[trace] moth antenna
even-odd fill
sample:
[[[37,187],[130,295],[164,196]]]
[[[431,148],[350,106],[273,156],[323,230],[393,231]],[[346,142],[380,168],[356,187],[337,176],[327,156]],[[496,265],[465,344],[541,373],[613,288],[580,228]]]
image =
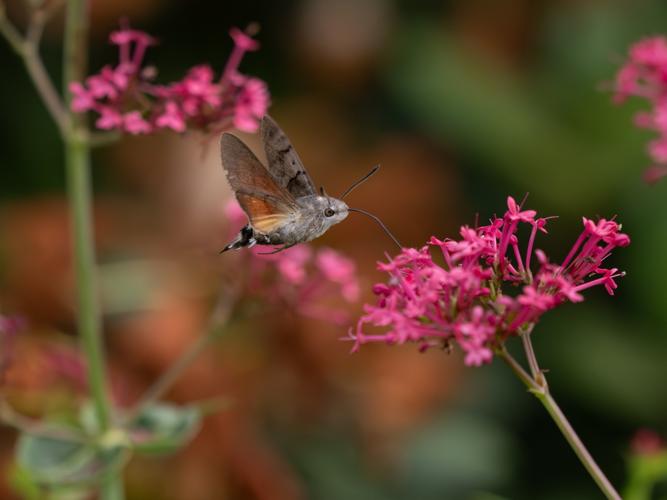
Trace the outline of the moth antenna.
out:
[[[376,216],[364,210],[356,208],[348,208],[349,211],[356,212],[363,214],[374,220],[384,231],[393,241],[402,251],[403,247],[396,237],[395,237],[382,221]]]
[[[351,192],[357,187],[368,179],[378,171],[380,167],[379,163],[372,168],[370,172],[360,179],[351,185],[340,197],[341,201],[343,199]]]
[[[320,192],[321,196],[327,196],[323,186],[320,187]]]

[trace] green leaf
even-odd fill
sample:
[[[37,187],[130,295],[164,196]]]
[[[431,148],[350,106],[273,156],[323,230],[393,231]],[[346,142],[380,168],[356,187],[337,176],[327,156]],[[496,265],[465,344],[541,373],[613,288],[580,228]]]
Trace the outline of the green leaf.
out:
[[[39,436],[23,433],[17,443],[17,462],[20,468],[24,469],[35,483],[50,486],[81,484],[93,481],[113,467],[118,467],[128,457],[127,448],[122,446],[108,447],[100,447],[94,443],[80,442],[59,438]]]
[[[202,416],[199,408],[192,406],[181,407],[167,404],[155,404],[145,409],[134,421],[129,428],[129,434],[135,450],[142,453],[151,454],[165,454],[174,452],[181,448],[191,440],[200,429]]]

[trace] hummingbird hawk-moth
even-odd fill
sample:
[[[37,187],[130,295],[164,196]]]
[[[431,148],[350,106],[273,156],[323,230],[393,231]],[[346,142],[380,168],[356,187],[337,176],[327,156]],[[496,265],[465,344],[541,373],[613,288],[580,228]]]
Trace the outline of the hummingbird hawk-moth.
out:
[[[372,218],[381,226],[400,248],[400,244],[377,217],[363,210],[349,207],[342,199],[356,187],[376,172],[380,165],[374,167],[369,173],[350,187],[339,199],[327,195],[322,187],[319,193],[289,139],[272,118],[267,115],[261,120],[260,133],[267,160],[266,168],[239,138],[229,133],[223,133],[221,140],[221,160],[229,183],[240,205],[248,217],[249,223],[241,229],[237,237],[220,252],[258,245],[273,245],[279,247],[269,253],[276,253],[300,243],[310,241],[322,235],[332,226],[344,220],[350,212],[359,212]]]

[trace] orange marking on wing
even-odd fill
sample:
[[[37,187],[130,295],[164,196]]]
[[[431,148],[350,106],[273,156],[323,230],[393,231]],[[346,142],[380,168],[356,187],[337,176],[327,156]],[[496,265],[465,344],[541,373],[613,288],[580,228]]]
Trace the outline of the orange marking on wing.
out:
[[[253,227],[263,233],[269,233],[278,228],[281,224],[285,222],[289,214],[279,209],[271,200],[259,198],[245,193],[237,193],[237,198],[242,207],[247,214]]]

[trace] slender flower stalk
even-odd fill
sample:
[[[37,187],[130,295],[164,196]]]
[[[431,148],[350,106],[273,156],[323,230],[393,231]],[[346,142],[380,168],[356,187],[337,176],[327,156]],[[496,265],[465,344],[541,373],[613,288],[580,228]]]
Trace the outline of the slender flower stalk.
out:
[[[69,127],[65,135],[65,160],[67,175],[67,185],[74,242],[74,259],[76,263],[78,324],[83,350],[87,359],[88,382],[93,400],[100,437],[109,432],[113,424],[113,417],[109,396],[102,335],[92,216],[92,184],[90,168],[90,147],[85,117],[77,116],[70,112],[68,121]],[[88,55],[87,48],[89,5],[87,0],[68,0],[65,28],[65,39],[63,63],[64,88],[68,89],[71,83],[80,79],[85,75]],[[114,469],[104,474],[100,482],[100,499],[105,500],[122,500],[124,496],[122,471]],[[71,102],[71,96],[67,95],[67,102]]]
[[[20,33],[7,17],[3,1],[0,0],[0,33],[6,40],[22,61],[28,74],[43,102],[57,126],[62,137],[66,134],[68,126],[68,115],[64,104],[46,70],[39,54],[39,46],[44,26],[53,13],[60,7],[61,2],[57,1],[52,2],[35,10],[32,17],[25,36]]]
[[[506,362],[518,378],[522,381],[529,391],[538,398],[554,421],[566,440],[605,496],[610,500],[621,500],[620,496],[593,458],[552,396],[547,385],[543,372],[539,372],[539,377],[529,375],[509,353],[503,345],[495,353]],[[528,334],[524,337],[529,339]]]

